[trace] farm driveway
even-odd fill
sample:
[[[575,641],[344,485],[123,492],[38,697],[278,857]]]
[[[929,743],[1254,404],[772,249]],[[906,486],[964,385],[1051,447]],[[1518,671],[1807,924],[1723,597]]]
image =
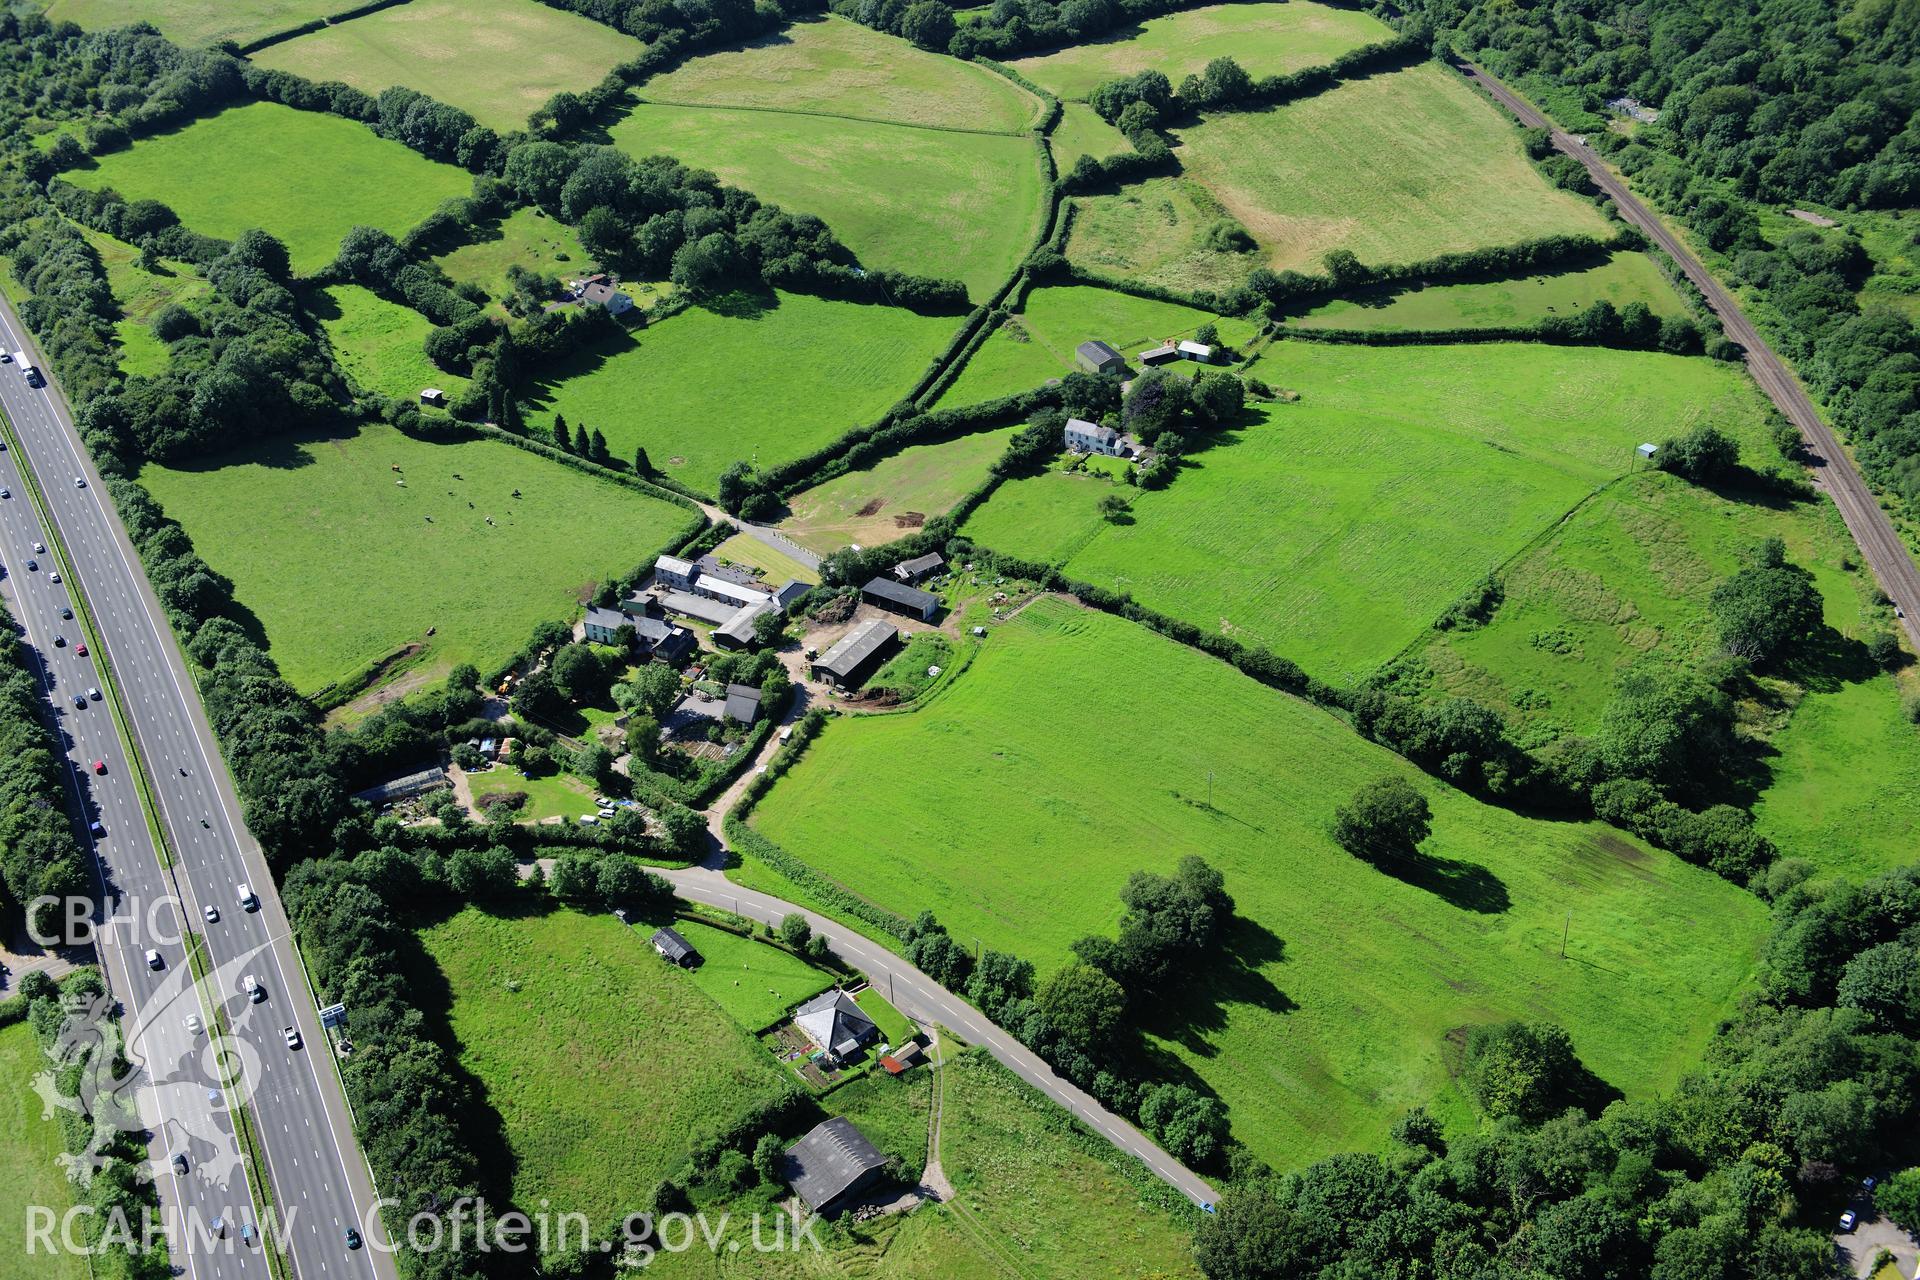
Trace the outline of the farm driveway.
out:
[[[1834,1235],[1835,1248],[1842,1266],[1859,1280],[1866,1280],[1874,1272],[1874,1259],[1883,1248],[1893,1255],[1900,1275],[1907,1280],[1913,1280],[1920,1265],[1920,1249],[1916,1249],[1915,1239],[1887,1218],[1879,1215],[1863,1201],[1857,1200],[1850,1206],[1861,1216],[1854,1233]]]

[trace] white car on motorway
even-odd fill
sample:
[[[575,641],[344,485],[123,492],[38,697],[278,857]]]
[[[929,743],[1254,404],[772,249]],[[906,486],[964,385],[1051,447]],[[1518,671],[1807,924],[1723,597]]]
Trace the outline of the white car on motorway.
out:
[[[283,1028],[283,1037],[288,1048],[295,1050],[299,1049],[301,1041],[298,1030],[292,1026]]]
[[[202,1021],[197,1014],[188,1014],[184,1020],[185,1027],[192,1034],[197,1035],[201,1033],[203,1029]]]
[[[266,997],[265,989],[254,975],[248,974],[242,978],[242,988],[251,1002],[262,1002]]]

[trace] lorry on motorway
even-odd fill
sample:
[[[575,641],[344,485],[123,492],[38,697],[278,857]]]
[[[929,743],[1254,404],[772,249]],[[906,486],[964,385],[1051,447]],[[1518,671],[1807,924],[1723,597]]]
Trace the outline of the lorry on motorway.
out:
[[[30,387],[39,387],[45,384],[39,370],[25,351],[16,351],[13,356],[14,360]]]

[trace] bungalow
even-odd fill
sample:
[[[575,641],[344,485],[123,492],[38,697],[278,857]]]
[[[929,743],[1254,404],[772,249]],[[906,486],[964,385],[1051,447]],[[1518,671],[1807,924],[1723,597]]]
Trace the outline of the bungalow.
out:
[[[745,725],[752,725],[758,720],[761,710],[762,692],[758,687],[731,682],[727,687],[724,714],[726,718]]]
[[[1124,456],[1127,452],[1122,433],[1114,429],[1077,418],[1068,418],[1063,433],[1064,445],[1070,451],[1077,453],[1097,453],[1112,456]]]
[[[1122,355],[1108,344],[1099,340],[1089,340],[1080,344],[1076,350],[1076,361],[1082,369],[1095,374],[1124,374],[1128,368]]]
[[[941,572],[947,566],[944,557],[937,553],[930,553],[898,563],[891,572],[895,579],[908,585],[914,585]]]
[[[1181,357],[1187,360],[1209,364],[1214,362],[1216,351],[1214,346],[1191,340],[1183,340],[1178,345],[1178,351]]]
[[[629,295],[602,281],[598,281],[585,285],[579,298],[583,304],[603,307],[609,314],[618,315],[631,311],[635,303]]]
[[[884,1177],[888,1159],[845,1117],[834,1117],[813,1128],[786,1153],[783,1175],[796,1196],[815,1212],[827,1216],[847,1206],[856,1196]]]
[[[833,988],[797,1008],[794,1017],[795,1025],[822,1050],[836,1060],[843,1061],[858,1055],[862,1048],[880,1035],[877,1025],[844,990]]]
[[[814,676],[831,687],[856,689],[898,642],[898,629],[882,619],[872,619],[852,630],[814,662],[812,668]]]
[[[907,586],[888,577],[875,577],[867,582],[862,589],[863,600],[881,608],[908,616],[917,617],[924,622],[931,622],[940,609],[940,597],[931,593]]]
[[[661,957],[682,968],[690,968],[697,964],[701,958],[698,952],[672,927],[662,927],[654,932],[650,939],[651,945]]]
[[[583,624],[584,637],[589,642],[606,645],[614,645],[619,642],[617,634],[620,628],[634,625],[633,620],[620,610],[593,605],[588,607]]]
[[[693,562],[676,556],[662,555],[657,559],[654,571],[655,581],[666,587],[682,590],[691,590],[698,572]]]
[[[1137,358],[1142,365],[1151,367],[1172,362],[1181,358],[1180,348],[1171,342],[1166,342],[1156,347],[1141,352]]]

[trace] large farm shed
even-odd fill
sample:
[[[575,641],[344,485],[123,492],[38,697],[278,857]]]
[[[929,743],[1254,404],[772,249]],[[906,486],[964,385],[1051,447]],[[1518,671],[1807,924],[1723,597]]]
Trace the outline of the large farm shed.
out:
[[[789,1150],[786,1160],[785,1177],[795,1194],[816,1212],[828,1215],[860,1191],[874,1184],[882,1175],[888,1159],[849,1120],[837,1116],[815,1127]]]
[[[880,619],[872,619],[851,631],[813,663],[813,670],[816,678],[835,688],[855,688],[876,669],[898,640],[898,629],[892,624]]]
[[[908,586],[891,578],[877,575],[867,582],[862,590],[864,600],[878,607],[907,616],[915,617],[930,623],[940,608],[940,598],[934,594]]]

